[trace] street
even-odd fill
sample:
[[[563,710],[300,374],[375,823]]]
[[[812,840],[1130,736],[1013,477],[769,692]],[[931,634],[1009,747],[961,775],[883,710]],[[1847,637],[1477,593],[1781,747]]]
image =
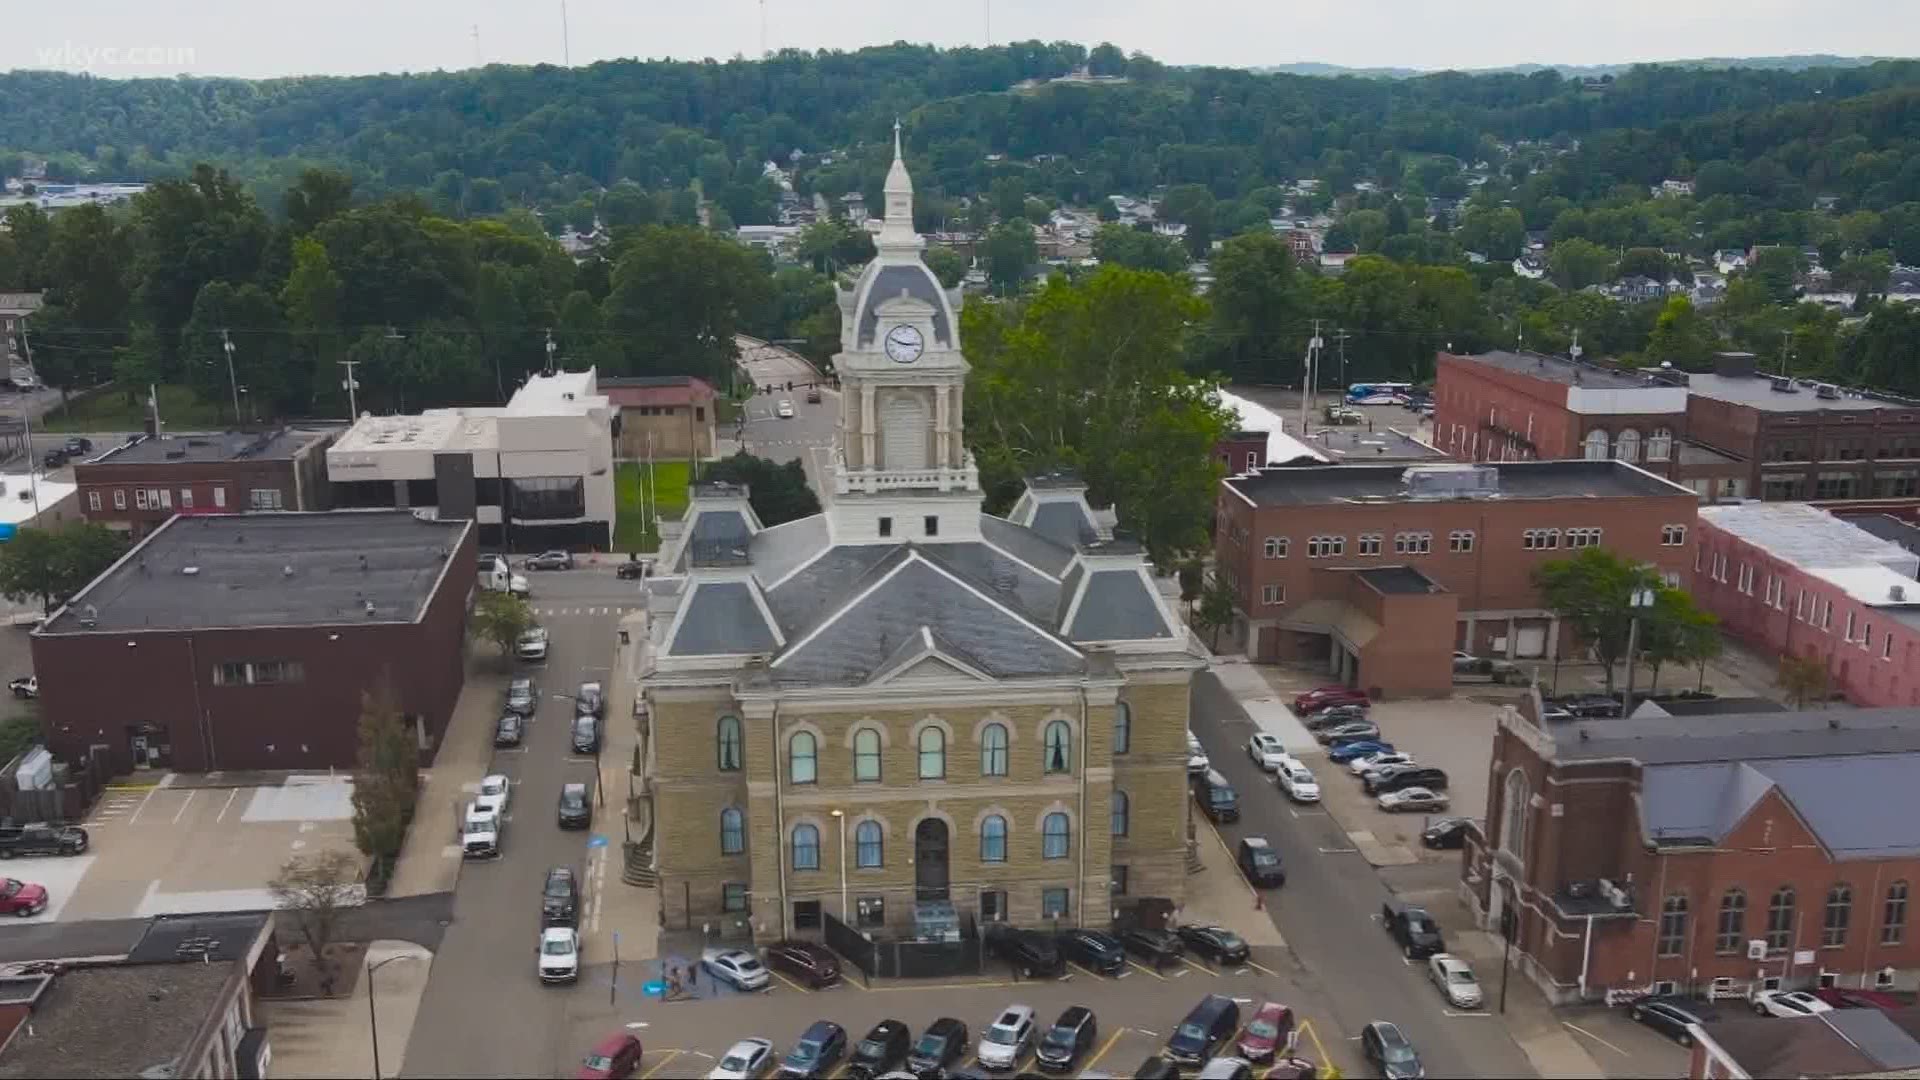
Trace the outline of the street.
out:
[[[778,462],[800,459],[824,505],[827,500],[828,476],[840,397],[804,358],[788,349],[743,336],[736,337],[739,359],[737,366],[744,380],[757,389],[742,406],[740,445],[745,451]],[[822,395],[820,403],[808,403],[806,383],[816,382]],[[781,401],[790,402],[794,416],[782,419],[776,414]],[[770,393],[762,392],[766,387],[776,388]]]

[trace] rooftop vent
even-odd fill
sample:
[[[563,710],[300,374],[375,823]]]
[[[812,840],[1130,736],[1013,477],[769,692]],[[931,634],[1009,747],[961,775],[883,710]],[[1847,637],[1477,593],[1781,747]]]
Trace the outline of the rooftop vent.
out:
[[[167,450],[164,456],[169,460],[181,460],[187,457],[187,451],[183,450]]]
[[[1828,400],[1838,400],[1841,396],[1838,386],[1828,383],[1816,384],[1816,395],[1819,399]]]
[[[79,623],[83,629],[92,629],[97,625],[98,617],[98,611],[96,606],[90,603],[83,606],[79,615]]]
[[[1889,598],[1894,601],[1901,602],[1905,601],[1906,591],[1903,585],[1899,584],[1894,584],[1889,586]]]
[[[366,615],[370,617],[374,615],[376,611],[375,604],[371,599],[364,601],[364,611]]]
[[[1792,379],[1784,377],[1772,377],[1770,389],[1775,392],[1784,393],[1797,393],[1799,388]]]
[[[294,567],[290,564],[283,565],[282,572],[283,577],[290,578],[294,575]]]
[[[1492,466],[1468,464],[1436,464],[1413,466],[1404,471],[1403,478],[1409,496],[1416,499],[1442,499],[1487,497],[1497,494],[1499,489],[1499,472]]]
[[[199,567],[195,565],[182,566],[181,573],[183,576],[192,577],[199,575],[200,571]]]

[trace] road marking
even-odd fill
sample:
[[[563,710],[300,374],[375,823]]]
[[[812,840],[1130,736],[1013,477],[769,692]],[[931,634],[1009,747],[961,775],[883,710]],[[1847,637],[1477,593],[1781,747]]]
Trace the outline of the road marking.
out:
[[[137,823],[140,813],[146,806],[156,790],[158,790],[157,785],[149,789],[145,797],[141,799],[139,806],[135,808],[129,820],[129,824]]]
[[[226,814],[231,807],[237,796],[239,788],[231,790],[227,799],[216,818],[216,822],[223,822]]]
[[[1128,960],[1129,965],[1159,980],[1165,981],[1166,977],[1162,975],[1157,971],[1140,964],[1134,961]]]
[[[926,985],[914,984],[894,986],[886,986],[866,988],[873,992],[917,991],[953,989],[1003,988],[1018,985],[1016,981],[1007,981],[937,984]]]
[[[1479,1010],[1457,1011],[1443,1007],[1443,1015],[1456,1018],[1487,1017],[1493,1015],[1484,1009]]]
[[[1097,1053],[1082,1066],[1082,1072],[1092,1071],[1117,1042],[1129,1029],[1123,1026],[1116,1029],[1109,1039],[1101,1047]]]
[[[1218,973],[1210,968],[1199,964],[1183,956],[1181,959],[1187,966],[1193,969],[1217,978]]]
[[[176,812],[170,823],[177,825],[191,804],[198,791],[190,791],[187,798]]]
[[[1135,1028],[1134,1030],[1152,1039],[1159,1039],[1160,1037],[1158,1033],[1147,1029],[1141,1029]]]
[[[780,973],[769,968],[773,975],[788,986],[801,993],[810,993],[810,991],[782,975]]]
[[[1595,1034],[1570,1022],[1562,1021],[1564,1027],[1606,1047],[1623,1056],[1631,1056],[1628,1052]]]
[[[1184,977],[1188,974],[1188,970],[1186,968],[1182,968],[1174,972],[1173,975],[1167,978],[1179,978]]]
[[[1270,976],[1278,977],[1278,973],[1256,962],[1249,961],[1248,966],[1258,970]]]
[[[1334,848],[1321,847],[1317,850],[1322,854],[1349,854],[1358,853],[1358,849],[1354,847]]]
[[[665,1058],[642,1075],[642,1080],[649,1080],[681,1054],[680,1050],[669,1050]]]
[[[1073,962],[1069,961],[1068,966],[1090,977],[1097,978],[1101,978],[1098,974]]]

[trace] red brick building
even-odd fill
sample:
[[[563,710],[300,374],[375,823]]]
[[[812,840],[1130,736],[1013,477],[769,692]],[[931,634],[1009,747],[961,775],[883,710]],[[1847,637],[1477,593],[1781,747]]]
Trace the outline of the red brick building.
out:
[[[1228,433],[1215,447],[1215,457],[1220,460],[1227,475],[1255,471],[1266,466],[1269,435],[1264,431],[1235,430]]]
[[[74,466],[80,509],[87,520],[130,532],[136,538],[147,534],[176,514],[224,514],[260,511],[316,511],[330,508],[325,452],[343,430],[336,426],[284,428],[264,433],[231,432],[201,436],[139,437]]]
[[[423,520],[406,511],[336,511],[331,513],[179,516],[159,527],[34,631],[30,642],[39,686],[38,714],[50,750],[62,761],[99,757],[113,774],[151,765],[186,771],[352,767],[363,694],[388,678],[404,715],[417,727],[424,760],[432,757],[463,683],[465,619],[474,585],[476,544],[472,522]]]
[[[1911,925],[1920,861],[1920,711],[1909,709],[1644,716],[1632,719],[1538,723],[1536,697],[1499,718],[1491,757],[1485,825],[1469,837],[1463,860],[1463,890],[1486,927],[1510,929],[1515,965],[1556,1001],[1616,999],[1652,992],[1741,997],[1754,988],[1831,984],[1912,990],[1920,976],[1920,931]]]
[[[1512,461],[1474,465],[1339,465],[1271,468],[1222,481],[1216,511],[1215,565],[1234,590],[1238,601],[1234,641],[1250,657],[1261,660],[1326,660],[1332,673],[1386,693],[1429,692],[1454,649],[1510,658],[1550,658],[1563,636],[1555,614],[1543,608],[1531,581],[1533,567],[1587,546],[1603,546],[1660,568],[1670,582],[1682,581],[1692,558],[1685,544],[1699,505],[1691,492],[1620,461]],[[1453,617],[1437,627],[1430,607],[1420,619],[1378,618],[1357,609],[1351,571],[1407,566],[1452,598]],[[1367,663],[1367,652],[1384,649],[1402,658],[1395,666]],[[1404,636],[1408,644],[1374,641]]]

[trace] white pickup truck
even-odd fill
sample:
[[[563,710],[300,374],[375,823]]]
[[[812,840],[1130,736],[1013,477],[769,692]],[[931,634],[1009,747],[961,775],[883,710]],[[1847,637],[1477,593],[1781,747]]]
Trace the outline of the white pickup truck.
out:
[[[482,555],[477,562],[477,581],[480,588],[490,591],[507,591],[516,596],[527,598],[530,594],[529,582],[525,576],[513,572],[504,558],[498,555]]]

